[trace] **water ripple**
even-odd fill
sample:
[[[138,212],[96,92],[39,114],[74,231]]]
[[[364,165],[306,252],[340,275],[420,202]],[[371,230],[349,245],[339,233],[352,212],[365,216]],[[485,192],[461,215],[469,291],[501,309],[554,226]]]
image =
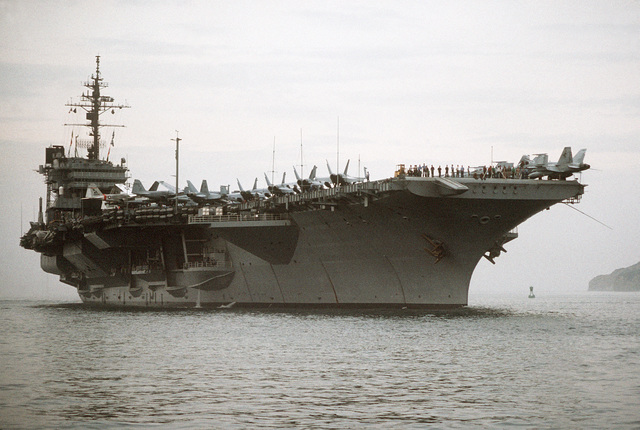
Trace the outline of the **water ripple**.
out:
[[[173,311],[98,310],[74,304],[38,304],[26,302],[0,302],[0,359],[4,370],[0,375],[0,428],[103,428],[165,426],[176,428],[422,428],[429,426],[455,428],[513,426],[532,428],[599,427],[633,428],[639,422],[637,410],[640,381],[639,342],[640,297],[598,296],[567,297],[558,302],[493,299],[454,312],[388,311],[177,310]]]

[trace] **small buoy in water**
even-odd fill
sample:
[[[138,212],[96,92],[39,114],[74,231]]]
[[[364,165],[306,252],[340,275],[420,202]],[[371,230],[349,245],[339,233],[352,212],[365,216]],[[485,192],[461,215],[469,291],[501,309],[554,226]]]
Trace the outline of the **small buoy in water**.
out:
[[[533,292],[533,286],[528,287],[530,288],[530,292],[528,298],[535,298],[535,296]]]

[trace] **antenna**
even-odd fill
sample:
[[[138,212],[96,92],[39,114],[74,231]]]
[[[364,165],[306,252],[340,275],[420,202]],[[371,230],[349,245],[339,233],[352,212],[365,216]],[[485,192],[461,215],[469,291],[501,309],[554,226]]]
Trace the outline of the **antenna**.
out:
[[[302,131],[302,127],[300,130],[300,147],[301,165],[300,163],[301,172],[300,174],[301,178],[304,178],[303,165],[303,148]]]
[[[176,138],[171,140],[176,142],[176,149],[175,153],[176,163],[176,184],[175,191],[176,193],[175,198],[174,215],[175,215],[174,219],[177,219],[178,207],[178,193],[179,175],[178,177],[179,169],[179,143],[181,139],[179,138],[178,134],[179,134],[178,130],[175,130],[176,134]]]
[[[69,103],[65,105],[72,108],[69,112],[77,113],[77,108],[83,109],[86,113],[85,117],[88,123],[82,124],[65,124],[65,126],[85,126],[91,129],[89,134],[93,139],[88,142],[80,142],[83,147],[87,147],[89,160],[99,160],[100,144],[100,128],[105,127],[124,127],[123,125],[101,124],[99,118],[101,114],[110,110],[115,113],[115,109],[129,108],[131,106],[125,105],[116,105],[113,98],[109,96],[101,95],[101,89],[108,87],[108,83],[104,82],[100,72],[100,56],[96,56],[96,73],[91,75],[90,81],[84,82],[83,85],[90,91],[85,94],[84,91],[79,103]],[[76,152],[77,150],[77,135],[76,137]]]
[[[275,135],[274,137],[273,145],[272,160],[271,181],[271,183],[274,183],[275,164]]]
[[[339,167],[339,115],[337,118],[337,158],[336,171],[336,175],[339,175],[340,170]],[[339,176],[337,176],[336,179],[336,183],[339,184]]]

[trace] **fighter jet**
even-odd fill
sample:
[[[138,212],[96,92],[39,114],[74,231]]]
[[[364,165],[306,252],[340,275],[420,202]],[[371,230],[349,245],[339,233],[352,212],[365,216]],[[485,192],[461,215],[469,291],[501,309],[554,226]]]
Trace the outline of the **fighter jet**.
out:
[[[326,160],[327,166],[330,176],[330,180],[333,185],[343,185],[367,181],[369,180],[369,173],[365,167],[364,169],[365,173],[365,177],[355,177],[348,175],[348,171],[350,160],[348,160],[343,173],[334,174],[331,169],[328,160]]]
[[[258,188],[257,185],[258,179],[256,176],[251,192],[252,194],[262,200],[265,199],[272,197],[272,194],[270,190],[266,188]]]
[[[159,185],[168,190],[170,193],[166,200],[173,201],[177,198],[179,203],[194,203],[184,192],[177,192],[175,187],[171,184],[164,181],[158,181]]]
[[[350,160],[348,160],[343,174],[342,175],[342,181],[347,184],[358,183],[362,182],[369,181],[369,173],[366,167],[364,167],[364,172],[365,176],[363,177],[356,177],[348,175],[348,169]]]
[[[224,200],[234,203],[241,203],[245,201],[245,200],[240,192],[229,192],[229,185],[221,185],[220,188],[220,194],[223,196]]]
[[[295,166],[293,166],[295,176],[297,180],[297,184],[302,191],[315,190],[324,188],[324,183],[316,179],[316,174],[317,166],[314,165],[312,169],[308,179],[304,179],[300,177],[297,171]]]
[[[196,202],[201,203],[223,203],[223,195],[219,193],[214,192],[210,192],[208,189],[207,181],[203,179],[199,192],[191,182],[192,181],[187,180],[188,187],[186,189],[186,195],[190,198]]]
[[[295,194],[295,191],[291,188],[285,183],[286,172],[284,172],[282,182],[283,183],[275,185],[271,183],[265,172],[264,176],[268,186],[268,190],[274,195],[288,195]]]
[[[246,200],[251,200],[260,199],[260,200],[271,197],[271,191],[267,189],[257,189],[257,178],[255,178],[253,186],[250,191],[245,190],[237,178],[237,182],[240,192],[241,196]]]
[[[122,203],[126,201],[132,200],[136,197],[130,193],[126,187],[122,187],[114,186],[111,193],[105,194],[98,188],[96,184],[93,183],[88,186],[87,191],[85,198],[100,199],[104,201],[108,204],[118,204]]]
[[[176,200],[176,194],[179,202],[188,202],[191,200],[185,195],[176,193],[175,187],[163,181],[155,181],[152,185],[149,190],[145,189],[140,180],[136,179],[135,178],[132,192],[138,196],[147,198],[153,201],[165,203]],[[160,184],[164,189],[159,189]]]
[[[175,193],[172,194],[169,190],[158,190],[159,182],[155,181],[152,185],[149,190],[145,189],[140,180],[136,179],[135,178],[133,186],[132,191],[136,196],[145,197],[149,199],[157,202],[162,201],[166,201],[170,197],[175,195]]]
[[[533,179],[547,177],[550,179],[558,179],[563,180],[577,172],[589,169],[590,165],[583,163],[584,158],[586,153],[586,149],[582,149],[577,153],[575,158],[572,157],[571,147],[565,147],[557,163],[548,163],[542,161],[546,161],[546,154],[542,154],[545,158],[534,160],[534,166],[528,176]]]

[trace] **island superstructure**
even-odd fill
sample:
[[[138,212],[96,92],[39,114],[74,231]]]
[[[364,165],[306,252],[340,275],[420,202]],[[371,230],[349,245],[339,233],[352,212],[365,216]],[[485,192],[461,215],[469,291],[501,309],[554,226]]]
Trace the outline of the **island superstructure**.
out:
[[[170,306],[221,306],[360,307],[433,307],[448,308],[466,305],[472,271],[483,257],[494,263],[509,241],[517,238],[516,227],[530,217],[558,202],[577,203],[585,189],[577,180],[538,180],[521,178],[505,170],[501,175],[413,176],[400,167],[392,178],[344,183],[339,177],[327,187],[301,187],[295,192],[252,197],[250,193],[241,201],[195,202],[183,196],[168,197],[165,205],[158,201],[135,202],[125,199],[106,207],[101,199],[84,198],[93,183],[105,195],[130,177],[125,160],[116,165],[100,158],[100,113],[125,108],[100,92],[106,86],[100,77],[99,60],[82,102],[70,107],[84,109],[93,140],[87,147],[88,157],[71,156],[62,145],[45,148],[45,164],[39,167],[47,185],[46,207],[28,232],[21,239],[21,246],[41,253],[41,269],[59,276],[60,281],[76,288],[83,302],[100,305],[155,307]]]

